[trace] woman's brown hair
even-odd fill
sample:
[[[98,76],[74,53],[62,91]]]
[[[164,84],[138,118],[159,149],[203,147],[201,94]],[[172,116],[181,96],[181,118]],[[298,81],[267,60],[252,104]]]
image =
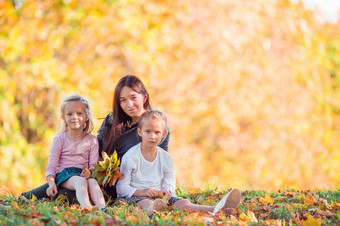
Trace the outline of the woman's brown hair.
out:
[[[133,75],[127,75],[122,77],[117,84],[114,92],[113,105],[112,116],[113,114],[113,121],[111,130],[103,138],[103,150],[107,152],[108,154],[112,154],[115,149],[116,142],[120,135],[125,132],[125,128],[131,124],[132,118],[124,112],[120,105],[120,93],[123,87],[128,87],[137,93],[147,96],[143,107],[146,111],[147,110],[151,109],[148,93],[142,81],[137,77]]]

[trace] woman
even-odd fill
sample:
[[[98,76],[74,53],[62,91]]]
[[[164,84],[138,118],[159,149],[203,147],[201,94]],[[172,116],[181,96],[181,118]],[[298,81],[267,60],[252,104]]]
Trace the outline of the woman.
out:
[[[120,79],[116,86],[113,101],[113,111],[107,115],[98,132],[99,149],[100,155],[103,150],[110,155],[116,150],[119,158],[121,159],[124,154],[132,147],[141,141],[137,134],[137,124],[141,115],[147,110],[151,108],[149,99],[149,95],[144,85],[140,79],[133,75],[126,75]],[[27,192],[20,194],[23,196],[30,199],[34,195],[39,199],[44,198],[48,198],[46,191],[48,184],[46,184]],[[72,204],[75,200],[75,192],[67,189],[59,189],[59,194],[65,195]],[[108,185],[105,189],[106,193],[112,198],[116,198],[116,191],[115,186],[109,187]],[[168,151],[169,134],[166,138],[159,146]]]
[[[122,78],[121,78],[117,85],[114,93],[113,108],[112,113],[109,113],[103,122],[102,125],[98,131],[98,139],[100,148],[100,155],[103,150],[110,155],[116,150],[118,158],[122,159],[123,155],[132,147],[139,143],[141,139],[137,134],[137,126],[139,119],[144,112],[151,109],[148,92],[140,79],[132,75],[128,75]],[[107,194],[114,198],[117,197],[116,190],[116,186],[111,187],[107,186],[105,190]],[[168,151],[169,133],[166,138],[159,146]]]

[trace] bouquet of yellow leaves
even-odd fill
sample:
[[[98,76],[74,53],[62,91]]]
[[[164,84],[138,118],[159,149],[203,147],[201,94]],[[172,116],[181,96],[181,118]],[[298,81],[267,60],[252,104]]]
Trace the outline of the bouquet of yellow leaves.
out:
[[[118,179],[119,178],[123,176],[120,172],[118,165],[119,166],[120,165],[120,161],[117,156],[117,152],[116,151],[109,157],[106,152],[102,152],[103,161],[98,161],[94,164],[92,165],[96,168],[95,169],[92,173],[92,177],[96,179],[100,185],[104,186],[105,187],[108,183],[110,187],[111,186],[115,184]]]

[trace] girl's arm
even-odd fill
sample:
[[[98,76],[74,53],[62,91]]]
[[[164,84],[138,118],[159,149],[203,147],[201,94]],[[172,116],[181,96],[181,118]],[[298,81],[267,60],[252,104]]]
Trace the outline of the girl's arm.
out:
[[[130,186],[131,180],[131,175],[133,168],[134,168],[132,159],[128,158],[131,156],[124,155],[120,166],[120,171],[124,176],[118,180],[116,188],[118,197],[132,197],[135,192],[136,192],[137,188],[134,188]]]
[[[92,171],[96,168],[92,165],[95,164],[99,159],[99,148],[98,141],[94,135],[91,139],[91,146],[89,158],[89,164],[88,169]]]
[[[51,147],[49,155],[49,159],[48,164],[46,170],[46,178],[49,183],[48,179],[50,180],[49,186],[52,183],[54,183],[54,180],[56,173],[57,168],[59,164],[59,160],[61,153],[62,147],[61,146],[62,140],[61,142],[60,136],[56,137],[55,137],[51,146]],[[48,178],[51,178],[53,177],[49,177],[50,175],[54,177],[53,178],[53,180]]]
[[[46,169],[46,179],[48,183],[49,187],[47,188],[46,193],[49,196],[55,196],[58,192],[57,187],[55,181],[56,170],[58,166],[59,162],[59,160],[62,148],[61,147],[61,140],[59,135],[58,137],[54,138],[53,143],[52,143],[50,152],[49,157],[48,165]]]
[[[98,142],[96,137],[91,135],[91,146],[89,154],[88,165],[83,171],[80,175],[81,177],[85,177],[87,179],[91,177],[92,171],[96,168],[92,165],[94,164],[98,161],[99,157],[99,153],[98,148],[99,150]]]
[[[47,175],[47,179],[46,177],[49,186],[46,191],[46,194],[49,196],[55,196],[58,192],[57,187],[55,183],[55,176],[51,175],[49,175],[48,177]]]
[[[172,196],[176,197],[175,191],[176,187],[176,183],[175,172],[174,167],[173,160],[169,154],[168,157],[167,161],[168,163],[166,168],[164,171],[164,177],[162,181],[162,191],[165,192],[167,191],[171,193],[171,197]]]

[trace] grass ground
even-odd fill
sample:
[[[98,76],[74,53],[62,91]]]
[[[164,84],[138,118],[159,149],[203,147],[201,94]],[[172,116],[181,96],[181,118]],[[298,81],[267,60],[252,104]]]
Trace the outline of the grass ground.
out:
[[[98,210],[82,208],[76,204],[69,206],[65,197],[59,197],[56,201],[42,200],[26,200],[14,197],[10,195],[0,197],[0,224],[3,225],[75,225],[87,225],[91,224],[98,225],[134,225],[138,224],[159,225],[215,225],[219,224],[230,225],[340,225],[340,191],[316,190],[318,191],[298,191],[291,189],[269,193],[262,191],[244,190],[242,194],[243,201],[231,216],[226,216],[221,212],[214,216],[209,213],[192,212],[188,210],[180,210],[169,207],[169,209],[154,213],[150,218],[139,208],[133,205],[127,205],[123,202],[119,201],[116,202],[110,201],[106,212]],[[178,188],[176,194],[180,197],[187,198],[195,203],[207,205],[214,205],[220,200],[227,191],[219,191],[211,189],[205,190],[197,188]]]

